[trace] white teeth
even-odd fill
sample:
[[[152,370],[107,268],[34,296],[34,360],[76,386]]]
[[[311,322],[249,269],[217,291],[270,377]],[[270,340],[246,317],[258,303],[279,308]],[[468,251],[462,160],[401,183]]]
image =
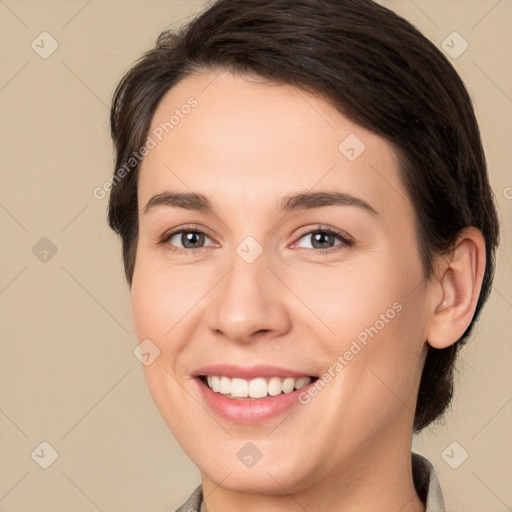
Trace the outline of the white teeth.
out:
[[[285,378],[282,386],[284,394],[285,393],[289,393],[293,391],[294,390],[295,382],[296,379],[292,378]]]
[[[310,383],[311,379],[308,377],[303,377],[296,379],[294,388],[296,389],[294,390],[298,390],[304,387]]]
[[[231,380],[231,395],[234,397],[239,397],[243,398],[248,397],[249,392],[248,391],[248,382],[243,379],[235,378]]]
[[[278,377],[272,377],[268,379],[260,377],[249,381],[241,378],[235,378],[231,379],[225,376],[207,376],[207,381],[208,385],[214,392],[218,392],[230,398],[263,398],[267,396],[276,396],[282,393],[289,393],[307,386],[311,381],[311,377],[290,378],[290,377],[282,379]]]
[[[282,391],[282,382],[280,378],[278,377],[273,377],[269,379],[267,386],[267,391],[270,396],[274,396],[279,395]]]
[[[253,398],[261,398],[267,396],[267,383],[265,379],[261,378],[257,378],[250,381],[249,384],[248,395]]]
[[[219,392],[223,394],[229,394],[231,391],[231,383],[229,378],[225,377],[221,377],[220,379]]]

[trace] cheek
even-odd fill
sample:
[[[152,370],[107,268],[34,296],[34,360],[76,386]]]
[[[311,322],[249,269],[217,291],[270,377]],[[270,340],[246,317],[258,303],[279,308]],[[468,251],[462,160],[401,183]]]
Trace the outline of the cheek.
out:
[[[345,390],[350,389],[353,394],[355,407],[365,410],[368,415],[373,410],[391,422],[394,415],[414,413],[418,381],[421,372],[422,360],[421,354],[424,346],[426,322],[424,312],[424,296],[420,285],[416,291],[405,296],[398,289],[389,300],[398,297],[392,304],[387,301],[375,302],[380,305],[377,309],[370,307],[372,314],[366,316],[364,325],[354,326],[354,334],[345,342],[350,345],[345,353],[352,359],[345,368]],[[356,356],[349,355],[354,351],[358,351]]]
[[[173,328],[184,320],[200,298],[202,291],[196,278],[188,272],[178,272],[169,268],[164,268],[156,263],[141,258],[133,278],[130,298],[131,302],[131,311],[133,326],[139,340],[144,338],[169,339],[172,335]]]
[[[140,341],[146,338],[157,338],[162,328],[158,329],[159,323],[159,319],[158,310],[161,299],[154,289],[149,285],[145,275],[138,272],[133,277],[130,299],[132,323],[138,340]]]
[[[408,299],[407,295],[412,288],[410,283],[414,281],[413,272],[405,270],[399,276],[391,268],[378,264],[371,265],[360,265],[336,269],[330,268],[320,269],[314,273],[306,273],[292,285],[298,297],[302,298],[312,312],[331,332],[336,338],[356,337],[360,332],[377,323],[379,331],[382,323],[381,316],[385,316],[384,320],[386,324],[395,318],[397,311]]]
[[[315,276],[308,274],[301,280],[297,280],[297,295],[307,298],[308,307],[330,331],[324,338],[331,365],[337,361],[338,356],[345,356],[342,371],[349,387],[365,378],[371,392],[376,396],[386,393],[385,387],[377,382],[379,375],[393,386],[407,393],[415,377],[418,359],[424,343],[426,310],[425,289],[422,283],[423,272],[418,258],[409,251],[390,248],[383,252],[368,254],[368,261],[359,260],[356,264],[337,269],[327,267],[319,269]],[[319,329],[324,329],[319,322]]]

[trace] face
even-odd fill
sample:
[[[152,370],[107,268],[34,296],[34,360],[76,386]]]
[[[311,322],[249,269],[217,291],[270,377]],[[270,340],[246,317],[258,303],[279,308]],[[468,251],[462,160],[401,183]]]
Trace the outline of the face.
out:
[[[371,459],[401,449],[410,450],[411,429],[419,379],[426,352],[427,294],[416,239],[414,211],[399,177],[397,160],[390,143],[348,120],[323,99],[287,85],[275,85],[226,73],[207,72],[184,79],[166,94],[155,113],[149,133],[154,143],[141,165],[138,184],[139,236],[131,295],[132,317],[137,338],[161,352],[144,370],[149,389],[170,430],[205,478],[232,490],[271,493],[295,492],[342,475],[354,476],[371,466]]]

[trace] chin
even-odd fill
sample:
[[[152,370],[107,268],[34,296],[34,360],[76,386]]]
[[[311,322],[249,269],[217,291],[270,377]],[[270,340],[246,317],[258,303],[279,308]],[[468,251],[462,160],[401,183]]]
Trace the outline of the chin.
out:
[[[306,486],[306,482],[311,483],[311,476],[312,470],[308,470],[298,456],[290,456],[288,451],[276,449],[271,455],[266,457],[262,448],[261,458],[257,459],[257,452],[249,443],[251,441],[235,441],[232,447],[228,445],[220,449],[218,453],[212,453],[210,447],[207,461],[200,453],[190,454],[192,460],[200,470],[202,475],[226,489],[235,492],[252,494],[273,495],[296,492]],[[251,453],[254,458],[250,459]],[[272,446],[268,446],[269,451]],[[301,468],[300,473],[297,468]]]

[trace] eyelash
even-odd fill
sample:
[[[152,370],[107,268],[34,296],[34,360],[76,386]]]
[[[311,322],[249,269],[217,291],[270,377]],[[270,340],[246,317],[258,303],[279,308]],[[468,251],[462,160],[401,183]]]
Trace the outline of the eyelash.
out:
[[[308,253],[312,253],[316,255],[323,255],[338,251],[345,247],[353,247],[355,244],[354,240],[345,233],[326,226],[318,225],[313,229],[309,229],[300,233],[298,236],[297,241],[307,235],[318,233],[332,235],[338,238],[341,243],[336,245],[331,248],[325,250],[312,248],[300,248]],[[165,246],[167,250],[177,253],[200,254],[205,250],[209,247],[204,247],[193,249],[183,249],[170,246],[168,243],[171,238],[177,234],[186,232],[191,233],[199,233],[209,237],[207,232],[193,225],[191,226],[181,226],[180,228],[164,234],[158,241],[158,246]]]

